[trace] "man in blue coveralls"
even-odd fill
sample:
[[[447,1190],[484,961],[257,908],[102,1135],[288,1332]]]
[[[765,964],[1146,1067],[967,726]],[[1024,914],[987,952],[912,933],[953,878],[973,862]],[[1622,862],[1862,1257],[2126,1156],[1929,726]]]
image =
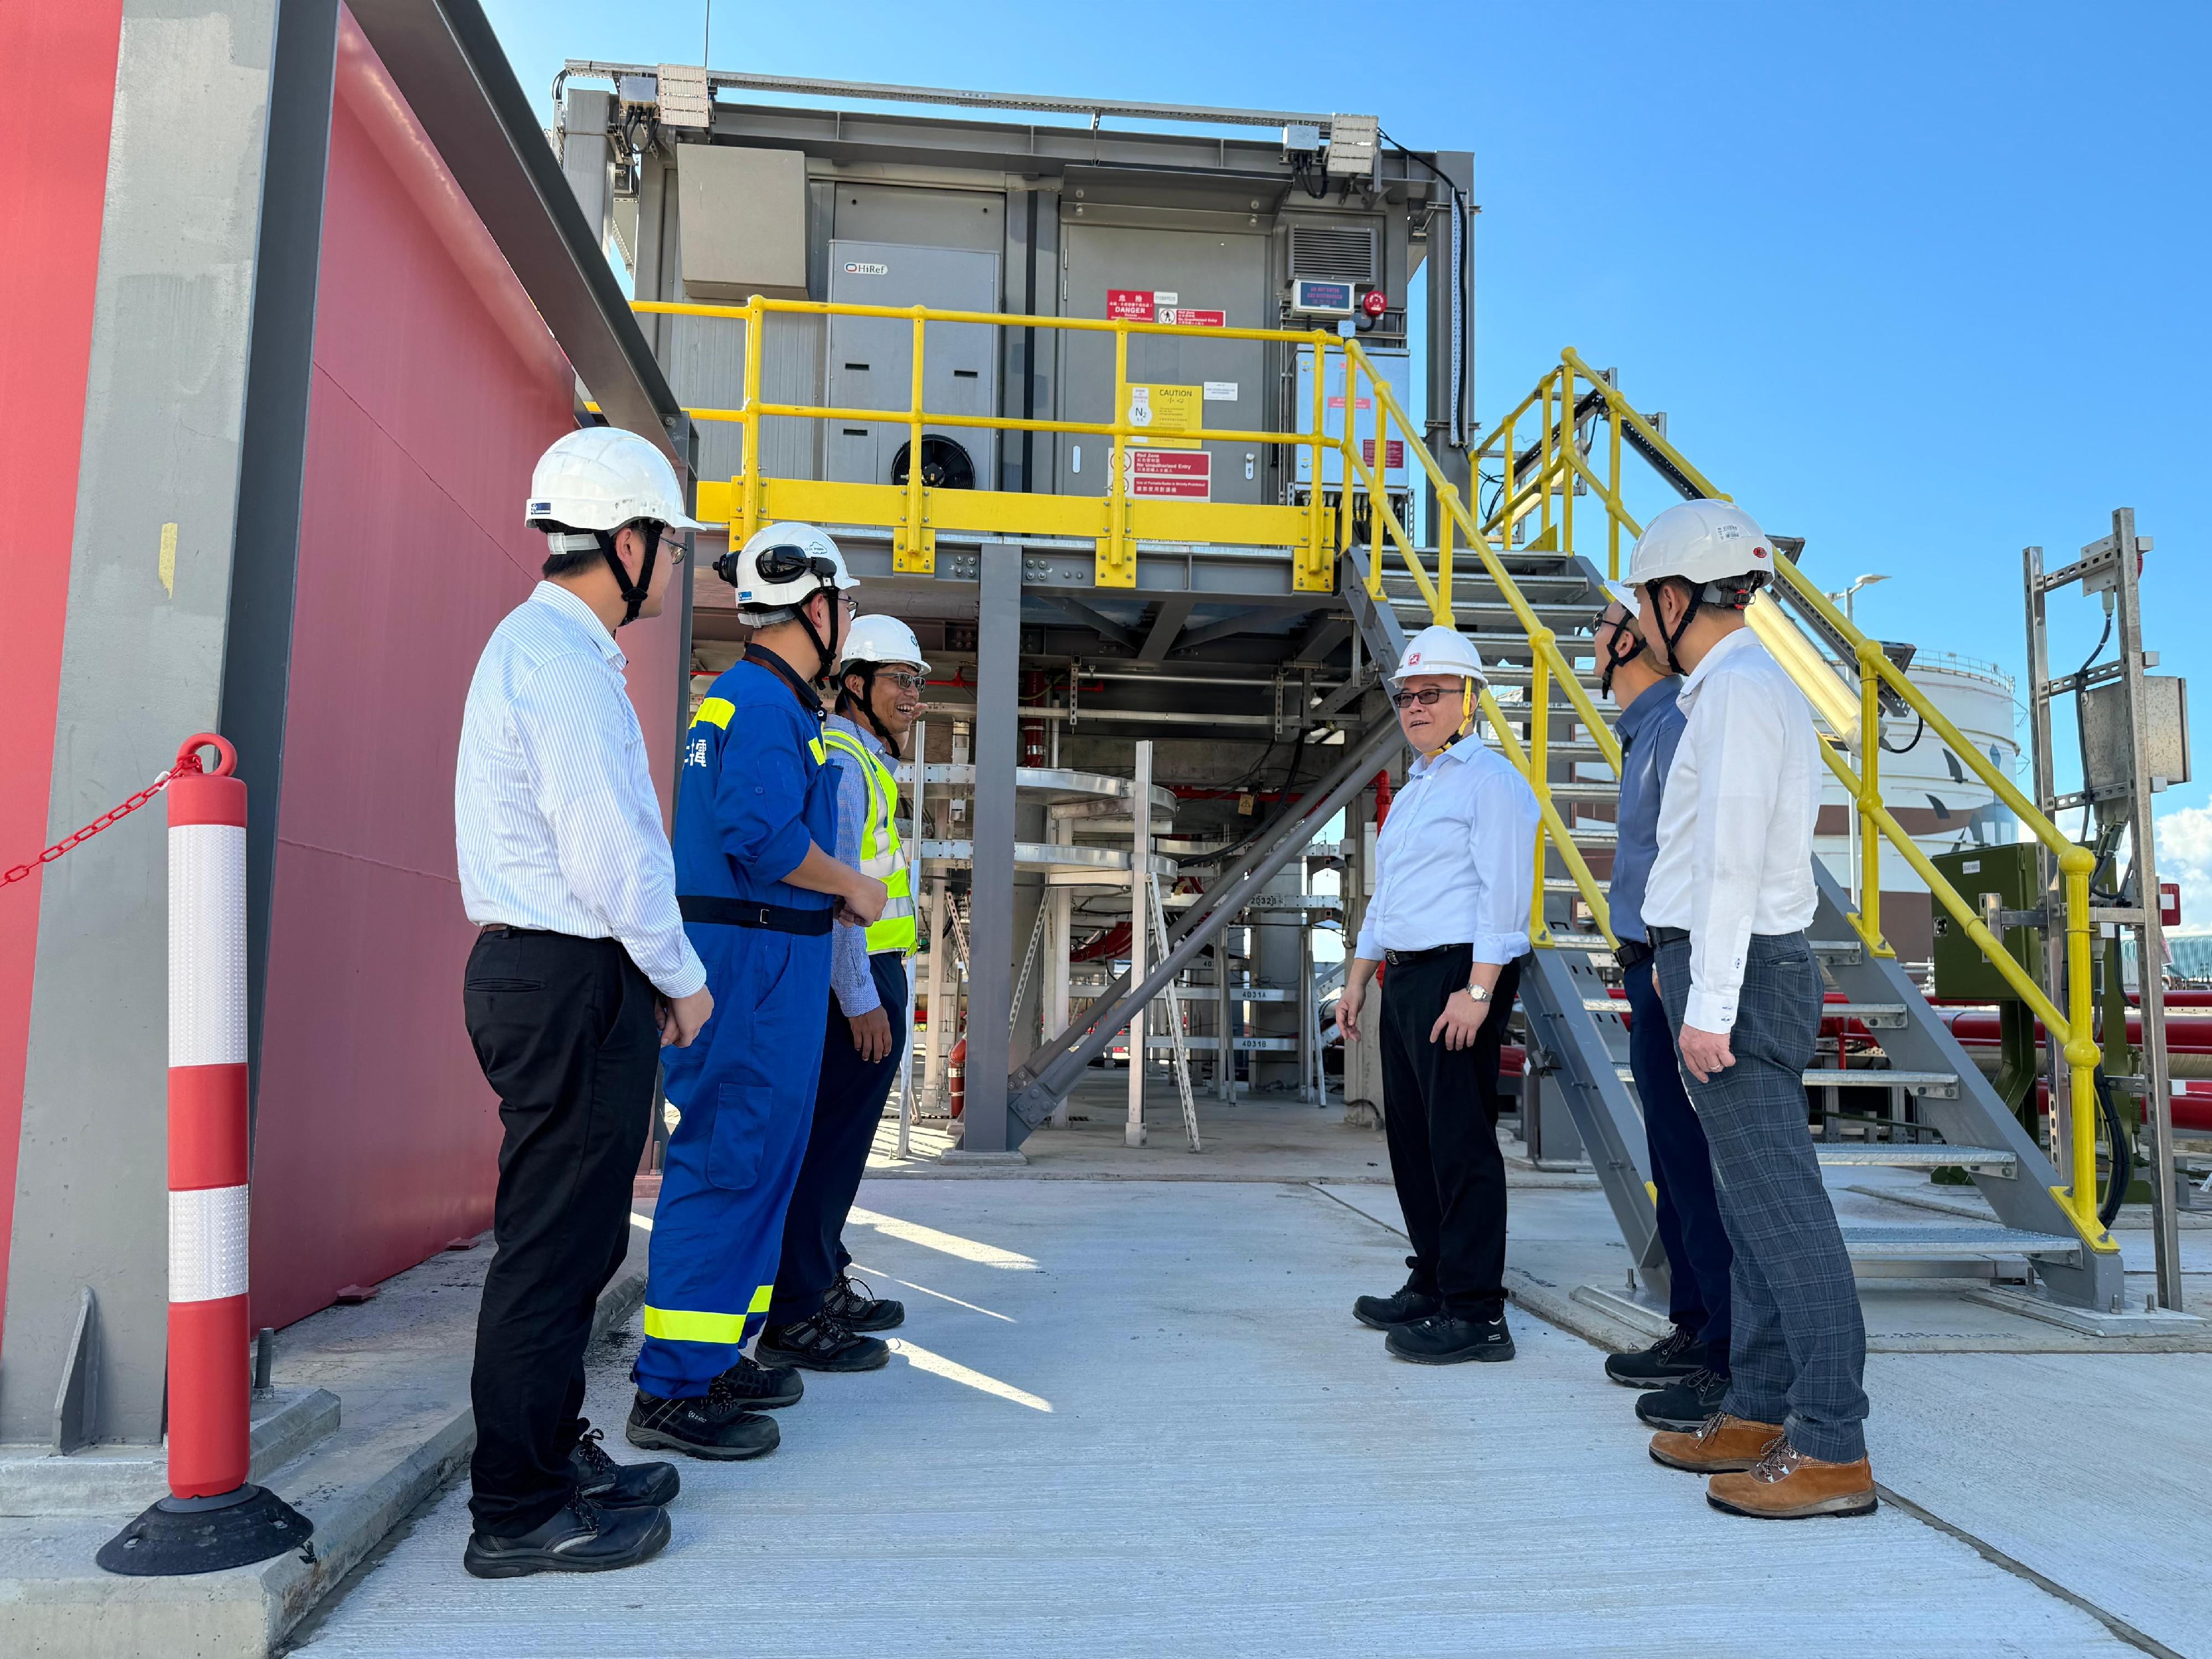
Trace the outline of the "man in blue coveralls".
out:
[[[671,1142],[653,1231],[643,1344],[633,1373],[638,1389],[626,1436],[633,1444],[725,1461],[761,1455],[780,1442],[775,1421],[748,1408],[795,1401],[797,1377],[741,1359],[749,1325],[769,1307],[787,1204],[808,1140],[830,990],[830,930],[839,918],[866,926],[884,911],[885,884],[836,860],[836,782],[823,740],[824,709],[816,690],[835,667],[852,611],[844,591],[857,586],[832,538],[815,526],[782,522],[758,532],[715,569],[737,589],[740,619],[756,629],[743,659],[717,679],[690,726],[679,776],[674,848],[678,904],[720,1012],[665,1067],[665,1091],[683,1115]]]
[[[1646,1130],[1660,1237],[1669,1264],[1671,1333],[1643,1351],[1608,1356],[1606,1375],[1620,1384],[1650,1390],[1637,1402],[1638,1418],[1662,1428],[1694,1430],[1719,1408],[1729,1382],[1732,1249],[1721,1219],[1706,1139],[1682,1082],[1670,1029],[1651,970],[1653,954],[1641,913],[1648,878],[1658,849],[1658,822],[1666,780],[1686,719],[1676,701],[1681,680],[1646,649],[1638,629],[1638,599],[1625,584],[1608,584],[1609,598],[1592,631],[1602,689],[1621,710],[1615,728],[1623,752],[1617,841],[1610,884],[1611,921],[1631,1017],[1631,1060]]]

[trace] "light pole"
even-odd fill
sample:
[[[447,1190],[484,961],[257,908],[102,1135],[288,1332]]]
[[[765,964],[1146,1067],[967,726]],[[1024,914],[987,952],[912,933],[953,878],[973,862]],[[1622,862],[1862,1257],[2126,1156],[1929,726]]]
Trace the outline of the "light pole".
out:
[[[1890,578],[1885,574],[1869,574],[1859,576],[1847,588],[1826,595],[1831,601],[1842,604],[1846,611],[1847,619],[1856,627],[1853,603],[1856,593],[1863,588]]]

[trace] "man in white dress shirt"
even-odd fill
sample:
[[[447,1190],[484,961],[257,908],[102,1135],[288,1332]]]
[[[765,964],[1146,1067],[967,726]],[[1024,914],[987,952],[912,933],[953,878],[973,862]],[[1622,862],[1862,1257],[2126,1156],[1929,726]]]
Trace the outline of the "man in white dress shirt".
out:
[[[1677,701],[1686,718],[1667,781],[1642,914],[1687,1087],[1710,1150],[1723,1224],[1733,1244],[1729,1383],[1718,1409],[1698,1431],[1658,1432],[1650,1451],[1661,1463],[1709,1475],[1708,1502],[1726,1511],[1766,1519],[1867,1513],[1877,1504],[1864,1443],[1863,1328],[1853,1272],[1811,1141],[1802,1072],[1813,1063],[1824,1002],[1824,978],[1805,934],[1818,906],[1811,860],[1822,765],[1809,705],[1747,624],[1746,609],[1775,570],[1771,541],[1749,515],[1724,501],[1686,502],[1653,518],[1635,547],[1630,580],[1640,592],[1639,629],[1659,661],[1686,673]]]
[[[465,1024],[504,1121],[492,1259],[480,1309],[471,1394],[477,1433],[466,1571],[488,1578],[628,1566],[657,1553],[671,1535],[665,1509],[679,1485],[670,1464],[615,1465],[581,1417],[586,1350],[597,1298],[627,1252],[631,1188],[651,1121],[660,1045],[687,1045],[713,1012],[704,968],[682,927],[671,855],[614,630],[658,613],[694,530],[672,466],[645,438],[598,427],[567,434],[550,447],[534,472],[526,521],[549,537],[544,581],[492,633],[471,683],[464,715],[454,795],[459,872],[467,915],[480,929],[464,979]]]
[[[1515,1348],[1503,1314],[1507,1185],[1496,1135],[1500,1051],[1528,939],[1540,808],[1525,779],[1475,736],[1477,691],[1487,683],[1472,646],[1452,629],[1436,625],[1414,636],[1395,675],[1400,726],[1420,757],[1409,768],[1376,842],[1377,877],[1338,1008],[1338,1023],[1349,1038],[1371,1030],[1382,1063],[1386,1137],[1412,1252],[1408,1282],[1395,1296],[1358,1297],[1354,1316],[1386,1334],[1388,1352],[1425,1364],[1511,1359]],[[1366,989],[1383,964],[1388,968],[1380,1011],[1366,1008]]]

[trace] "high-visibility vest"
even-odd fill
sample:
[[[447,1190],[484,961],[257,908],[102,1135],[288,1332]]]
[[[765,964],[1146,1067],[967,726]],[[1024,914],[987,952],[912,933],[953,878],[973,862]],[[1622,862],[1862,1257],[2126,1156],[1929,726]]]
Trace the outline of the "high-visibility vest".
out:
[[[917,950],[916,908],[912,895],[910,872],[896,823],[899,790],[893,769],[858,738],[833,727],[824,731],[824,741],[852,755],[860,764],[867,791],[867,812],[860,838],[861,871],[884,882],[890,896],[881,917],[866,928],[866,939],[870,955],[894,951],[909,955]]]

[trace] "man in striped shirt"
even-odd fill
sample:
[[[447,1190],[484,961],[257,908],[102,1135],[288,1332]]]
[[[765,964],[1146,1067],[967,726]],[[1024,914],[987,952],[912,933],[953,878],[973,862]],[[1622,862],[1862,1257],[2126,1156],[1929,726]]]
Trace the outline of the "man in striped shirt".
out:
[[[550,540],[544,580],[493,632],[471,683],[464,714],[454,794],[458,867],[467,916],[481,928],[464,980],[466,1026],[505,1126],[494,1222],[497,1245],[481,1304],[471,1394],[477,1433],[466,1571],[488,1578],[628,1566],[657,1553],[671,1535],[665,1507],[679,1488],[670,1464],[615,1465],[582,1418],[584,1358],[597,1298],[628,1251],[631,1184],[651,1121],[660,1046],[689,1044],[713,1012],[703,966],[681,926],[672,860],[614,631],[629,621],[657,615],[693,529],[673,468],[652,443],[630,433],[599,427],[568,434],[550,447],[535,472],[526,519]]]

